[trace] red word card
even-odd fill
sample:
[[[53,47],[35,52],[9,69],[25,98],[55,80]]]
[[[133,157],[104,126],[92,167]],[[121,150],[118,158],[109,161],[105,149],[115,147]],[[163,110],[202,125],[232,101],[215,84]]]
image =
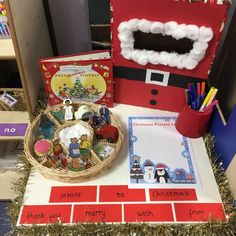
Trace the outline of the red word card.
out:
[[[178,221],[202,221],[217,220],[224,221],[226,220],[224,211],[223,206],[221,203],[176,203],[174,204],[176,215],[177,222]]]
[[[73,220],[74,223],[79,222],[121,222],[122,220],[122,208],[120,204],[98,204],[94,205],[90,204],[92,205],[75,205],[74,207]]]
[[[96,202],[96,198],[97,186],[64,186],[58,187],[60,186],[55,186],[51,188],[51,191],[50,198],[49,202],[90,202]]]
[[[184,201],[197,200],[197,196],[195,190],[196,189],[150,189],[149,192],[151,201]]]
[[[121,202],[140,201],[146,201],[145,193],[145,189],[129,189],[127,185],[122,185],[112,186],[106,185],[108,186],[100,186],[100,194],[99,201],[102,202]]]
[[[20,224],[43,224],[60,222],[64,223],[68,223],[70,222],[71,210],[71,205],[25,205],[23,208],[21,217],[20,222]]]
[[[171,204],[125,204],[124,207],[124,216],[125,222],[157,222],[161,221],[162,222],[166,221],[167,222],[174,221]]]

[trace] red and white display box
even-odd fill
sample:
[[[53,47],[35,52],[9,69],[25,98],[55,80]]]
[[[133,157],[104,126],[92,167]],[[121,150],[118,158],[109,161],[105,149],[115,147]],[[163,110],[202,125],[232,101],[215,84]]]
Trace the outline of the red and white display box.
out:
[[[115,97],[115,102],[152,108],[177,112],[181,110],[185,103],[184,89],[187,89],[189,83],[193,83],[206,81],[221,37],[222,27],[226,17],[228,6],[221,1],[209,0],[204,1],[170,0],[112,0],[111,4],[112,48],[114,65]],[[159,36],[165,37],[161,41]]]
[[[65,224],[69,224],[89,222],[124,223],[128,222],[173,223],[194,223],[205,222],[209,220],[215,220],[226,221],[226,217],[215,179],[213,174],[202,138],[191,140],[192,149],[196,158],[196,163],[198,174],[200,178],[199,184],[195,187],[164,188],[159,186],[148,188],[129,188],[128,184],[129,178],[128,138],[123,145],[122,149],[113,167],[97,179],[87,182],[76,184],[70,184],[55,181],[44,178],[41,174],[33,170],[29,178],[24,198],[25,199],[18,218],[17,226],[36,224],[43,225],[58,222]],[[125,133],[127,129],[128,116],[147,115],[173,115],[174,113],[167,112],[146,108],[124,105],[120,104],[111,109],[113,113],[118,115],[123,125]]]

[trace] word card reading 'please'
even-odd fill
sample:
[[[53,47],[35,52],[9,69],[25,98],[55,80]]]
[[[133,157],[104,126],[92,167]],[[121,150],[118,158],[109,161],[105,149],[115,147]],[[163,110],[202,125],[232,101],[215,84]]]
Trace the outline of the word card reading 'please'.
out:
[[[49,201],[50,203],[57,202],[96,202],[96,198],[97,186],[64,186],[58,187],[60,186],[55,186],[51,188],[50,200]]]

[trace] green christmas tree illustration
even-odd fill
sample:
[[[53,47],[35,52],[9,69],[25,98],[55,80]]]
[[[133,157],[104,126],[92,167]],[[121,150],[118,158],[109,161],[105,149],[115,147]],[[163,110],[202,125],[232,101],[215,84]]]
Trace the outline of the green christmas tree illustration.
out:
[[[82,84],[80,80],[81,79],[76,79],[74,86],[71,92],[71,94],[72,94],[77,97],[80,98],[84,97],[86,96],[86,92],[85,89]]]
[[[136,155],[133,156],[134,162],[130,171],[130,178],[132,179],[136,179],[136,183],[139,183],[139,179],[143,179],[143,174],[142,170],[140,166],[140,157]]]

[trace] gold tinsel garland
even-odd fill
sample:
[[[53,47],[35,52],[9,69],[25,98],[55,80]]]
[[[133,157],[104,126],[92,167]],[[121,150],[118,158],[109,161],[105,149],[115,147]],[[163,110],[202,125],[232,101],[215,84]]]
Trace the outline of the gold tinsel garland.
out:
[[[13,230],[6,235],[9,236],[68,236],[86,235],[91,236],[96,235],[103,236],[107,235],[112,236],[121,236],[125,235],[136,236],[184,236],[230,236],[236,235],[236,210],[233,204],[233,200],[226,176],[222,167],[222,163],[217,162],[217,155],[215,151],[215,142],[214,138],[211,134],[207,134],[204,138],[205,143],[215,177],[224,206],[228,222],[211,222],[195,224],[148,224],[144,223],[134,224],[135,223],[117,224],[93,223],[69,225],[63,225],[59,223],[42,226],[35,225],[33,226],[24,226],[16,227],[16,224],[20,210],[24,200],[24,194],[28,178],[31,172],[31,167],[24,154],[19,157],[18,170],[20,174],[20,178],[14,185],[14,190],[17,194],[17,196],[9,206],[9,214],[12,222]],[[44,103],[40,103],[38,106],[38,114],[45,108]]]
[[[211,222],[195,224],[133,224],[129,223],[125,224],[107,224],[97,223],[79,224],[68,226],[60,224],[52,224],[44,226],[25,226],[15,227],[20,210],[23,203],[23,199],[27,181],[31,171],[31,167],[24,155],[19,156],[18,171],[20,172],[21,176],[18,181],[14,185],[14,189],[18,195],[9,206],[9,212],[14,230],[6,235],[14,235],[35,236],[33,235],[48,236],[52,235],[57,236],[62,235],[66,236],[83,235],[126,235],[133,235],[137,236],[146,235],[175,236],[202,236],[206,235],[215,236],[236,235],[236,211],[233,205],[233,201],[226,176],[225,175],[221,163],[217,163],[217,156],[214,147],[214,138],[209,134],[204,137],[206,146],[219,189],[224,206],[228,221],[229,222]]]

